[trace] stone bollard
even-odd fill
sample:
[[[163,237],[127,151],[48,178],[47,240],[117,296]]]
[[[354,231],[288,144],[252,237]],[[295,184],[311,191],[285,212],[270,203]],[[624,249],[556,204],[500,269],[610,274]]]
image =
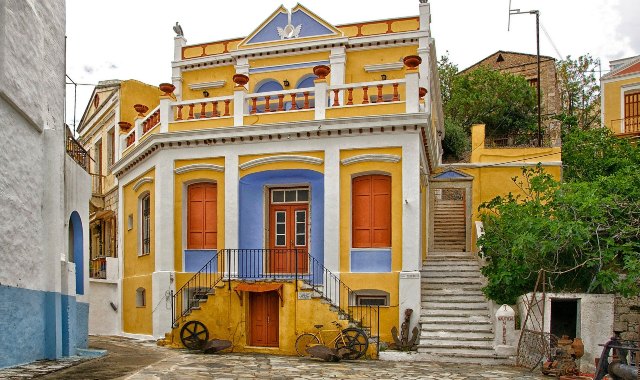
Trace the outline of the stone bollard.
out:
[[[510,356],[515,355],[516,350],[515,347],[516,343],[515,320],[515,312],[511,307],[505,304],[499,307],[495,315],[496,321],[495,325],[494,342],[496,354]]]

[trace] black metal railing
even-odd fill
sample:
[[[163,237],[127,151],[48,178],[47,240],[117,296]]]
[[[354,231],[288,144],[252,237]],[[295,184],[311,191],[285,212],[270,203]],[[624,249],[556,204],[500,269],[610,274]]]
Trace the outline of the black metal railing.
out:
[[[333,306],[341,317],[366,330],[371,337],[379,338],[379,307],[370,305],[357,305],[357,292],[348,287],[339,277],[330,271],[316,258],[310,255],[306,249],[223,249],[216,252],[213,258],[208,262],[186,283],[172,295],[172,317],[173,327],[177,326],[180,319],[186,316],[203,301],[215,286],[226,280],[231,291],[231,280],[290,280],[295,282],[296,292],[300,291],[298,282],[303,281],[302,290],[314,292],[314,297],[323,299]]]

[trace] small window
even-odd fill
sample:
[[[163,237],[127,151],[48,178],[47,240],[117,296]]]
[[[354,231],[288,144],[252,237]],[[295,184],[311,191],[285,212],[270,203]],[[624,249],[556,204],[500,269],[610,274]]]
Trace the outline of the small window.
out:
[[[356,291],[349,297],[349,301],[350,305],[355,306],[389,306],[389,293],[381,290],[375,289],[362,289]]]
[[[146,305],[146,290],[143,288],[138,288],[136,291],[136,307],[145,307]]]
[[[295,238],[296,246],[306,246],[306,236],[307,232],[306,228],[307,224],[306,220],[307,218],[306,214],[307,214],[306,210],[299,210],[295,212],[295,233],[296,237]]]
[[[132,230],[133,228],[133,214],[129,214],[127,220],[127,228],[128,230]]]
[[[276,221],[276,246],[286,246],[286,211],[276,211],[275,215]]]
[[[140,234],[141,242],[141,246],[140,255],[146,255],[150,253],[150,223],[151,225],[150,216],[150,194],[145,194],[141,199],[141,229]]]
[[[108,130],[107,139],[107,162],[108,166],[114,165],[113,164],[115,160],[115,128],[112,128],[109,132]]]
[[[271,190],[271,203],[309,203],[309,188],[299,189],[294,189],[275,189]]]

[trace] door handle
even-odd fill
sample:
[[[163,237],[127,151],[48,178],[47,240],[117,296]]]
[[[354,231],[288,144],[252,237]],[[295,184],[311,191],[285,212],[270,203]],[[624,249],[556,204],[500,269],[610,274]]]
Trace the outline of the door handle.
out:
[[[270,324],[270,318],[271,317],[267,316],[267,324]]]

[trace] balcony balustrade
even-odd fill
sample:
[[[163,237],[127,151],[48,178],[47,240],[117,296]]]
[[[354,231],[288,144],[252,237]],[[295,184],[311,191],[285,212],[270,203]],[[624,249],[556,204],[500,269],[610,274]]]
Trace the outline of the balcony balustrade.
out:
[[[203,129],[221,127],[241,127],[247,125],[277,123],[289,121],[322,120],[336,118],[426,112],[428,108],[421,100],[426,93],[425,89],[419,87],[419,75],[416,67],[411,67],[406,73],[405,78],[379,81],[329,85],[326,80],[316,80],[314,87],[268,92],[248,93],[244,85],[246,81],[237,85],[233,95],[180,101],[176,101],[170,96],[161,96],[160,105],[149,112],[147,116],[141,114],[135,121],[135,127],[123,137],[122,155],[153,133]],[[296,113],[295,117],[277,116]],[[259,121],[254,120],[258,115]],[[249,78],[241,75],[245,80]]]

